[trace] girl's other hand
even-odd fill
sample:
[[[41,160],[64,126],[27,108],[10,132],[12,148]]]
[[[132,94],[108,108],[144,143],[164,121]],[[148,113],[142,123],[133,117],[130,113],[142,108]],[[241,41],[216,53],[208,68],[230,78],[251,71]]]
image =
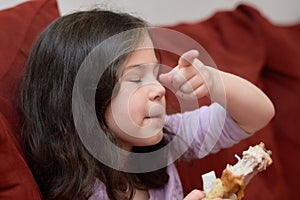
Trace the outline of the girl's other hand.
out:
[[[201,200],[205,197],[205,193],[203,191],[197,190],[196,189],[192,191],[183,199],[186,200]],[[223,200],[220,198],[216,198],[213,200]]]

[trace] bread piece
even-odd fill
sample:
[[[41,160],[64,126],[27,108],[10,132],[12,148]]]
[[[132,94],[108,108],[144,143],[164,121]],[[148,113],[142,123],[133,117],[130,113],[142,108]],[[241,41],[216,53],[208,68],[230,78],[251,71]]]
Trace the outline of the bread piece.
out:
[[[217,178],[219,179],[216,179],[210,191],[207,195],[205,199],[212,199],[218,197],[224,197],[224,190],[223,188],[221,179]],[[227,199],[232,200],[236,200],[237,198],[235,194],[232,195],[228,197],[227,198]]]

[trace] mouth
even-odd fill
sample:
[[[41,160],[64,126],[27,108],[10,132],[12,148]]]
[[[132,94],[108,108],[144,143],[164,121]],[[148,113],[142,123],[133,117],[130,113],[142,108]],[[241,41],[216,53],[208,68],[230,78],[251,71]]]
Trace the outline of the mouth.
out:
[[[145,120],[149,121],[147,120],[154,121],[162,121],[163,117],[162,115],[158,115],[156,116],[149,116],[145,117]]]
[[[159,118],[160,119],[164,116],[160,115],[155,115],[153,116],[148,116],[144,118],[147,119],[154,119]]]
[[[144,118],[146,122],[147,125],[152,124],[154,125],[155,123],[155,126],[162,126],[164,121],[164,115],[155,115],[151,116],[148,116]]]
[[[166,114],[165,112],[165,108],[161,105],[152,105],[149,109],[147,114],[145,115],[144,119],[149,122],[149,121],[151,122],[155,122],[155,124],[157,123],[162,124],[164,122],[165,114]]]

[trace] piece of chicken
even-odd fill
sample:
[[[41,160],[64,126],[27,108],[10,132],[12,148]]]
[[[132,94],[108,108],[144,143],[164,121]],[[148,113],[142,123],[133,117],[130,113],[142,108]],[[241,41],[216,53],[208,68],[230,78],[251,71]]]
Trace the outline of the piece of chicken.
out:
[[[266,150],[264,143],[260,143],[259,145],[253,146],[255,147],[250,146],[248,150],[244,151],[241,158],[236,155],[238,162],[232,166],[228,164],[226,168],[223,171],[220,179],[216,179],[205,199],[206,200],[212,199],[218,197],[226,199],[235,200],[241,200],[244,195],[244,190],[246,186],[253,177],[258,173],[266,169],[272,162],[271,155],[271,151]]]

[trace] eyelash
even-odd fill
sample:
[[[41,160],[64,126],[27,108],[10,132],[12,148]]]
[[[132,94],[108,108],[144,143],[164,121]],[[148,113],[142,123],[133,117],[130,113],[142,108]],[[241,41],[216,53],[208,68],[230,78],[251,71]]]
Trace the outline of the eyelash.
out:
[[[141,83],[142,81],[142,79],[137,79],[135,80],[130,80],[130,82],[137,83]]]
[[[141,83],[142,82],[142,78],[137,78],[139,79],[134,79],[130,80],[130,82],[135,83]],[[159,73],[156,77],[155,75],[156,80],[159,81]]]

